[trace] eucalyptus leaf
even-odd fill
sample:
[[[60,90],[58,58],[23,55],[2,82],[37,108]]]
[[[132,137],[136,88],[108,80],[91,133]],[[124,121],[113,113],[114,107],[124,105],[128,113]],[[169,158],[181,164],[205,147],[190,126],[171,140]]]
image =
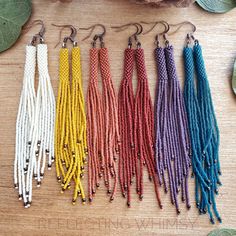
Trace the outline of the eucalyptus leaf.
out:
[[[207,235],[210,236],[236,236],[236,230],[234,229],[229,229],[225,228],[223,229],[217,229],[212,231]]]
[[[233,72],[232,81],[232,88],[235,94],[236,94],[236,60],[235,60]]]
[[[23,25],[25,24],[31,14],[31,1],[29,0],[0,0],[0,52],[1,52],[9,48],[15,43],[19,36]]]
[[[227,12],[236,7],[236,0],[197,0],[197,2],[204,10],[215,13],[223,13]]]

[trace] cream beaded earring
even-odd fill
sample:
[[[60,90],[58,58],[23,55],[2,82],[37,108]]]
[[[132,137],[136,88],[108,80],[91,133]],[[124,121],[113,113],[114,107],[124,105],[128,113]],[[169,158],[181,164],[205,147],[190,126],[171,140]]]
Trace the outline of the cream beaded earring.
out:
[[[39,23],[42,27],[39,33],[33,36],[30,44],[26,46],[26,57],[23,83],[16,124],[16,142],[15,151],[14,174],[14,185],[19,193],[19,200],[23,200],[25,208],[30,207],[32,200],[32,183],[33,175],[37,182],[37,187],[40,187],[42,178],[43,178],[47,158],[48,160],[48,169],[50,169],[53,161],[54,161],[54,133],[55,105],[55,99],[52,88],[48,71],[47,46],[44,42],[43,36],[45,32],[45,28],[43,22],[40,20],[36,20],[27,27],[27,29]],[[36,94],[34,85],[35,79],[36,57],[37,52],[37,61],[39,78],[37,92]],[[37,41],[38,39],[39,43],[36,47]]]

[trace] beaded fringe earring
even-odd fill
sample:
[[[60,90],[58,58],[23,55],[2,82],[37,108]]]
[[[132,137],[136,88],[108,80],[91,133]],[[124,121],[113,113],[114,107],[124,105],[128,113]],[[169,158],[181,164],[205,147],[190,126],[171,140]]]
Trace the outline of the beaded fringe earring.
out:
[[[218,177],[221,173],[219,159],[219,131],[216,119],[213,105],[208,81],[207,78],[201,46],[199,44],[198,40],[194,39],[193,34],[188,34],[187,39],[187,46],[185,47],[183,52],[185,69],[185,84],[184,93],[190,130],[192,155],[193,175],[195,178],[195,198],[197,207],[199,210],[200,214],[208,212],[212,224],[214,224],[214,218],[212,213],[212,209],[219,222],[222,221],[216,207],[215,194],[218,194],[218,185],[222,185]],[[190,47],[191,39],[194,41],[193,49]],[[193,31],[194,33],[196,29],[195,25]],[[197,81],[195,85],[195,77]]]
[[[88,134],[88,154],[89,158],[88,167],[88,182],[89,200],[91,203],[96,192],[96,190],[100,185],[99,179],[103,177],[104,182],[107,189],[107,193],[110,197],[110,201],[113,201],[116,192],[118,175],[117,177],[115,162],[117,158],[116,155],[118,154],[120,138],[119,137],[117,105],[117,99],[112,81],[108,54],[108,50],[105,46],[103,40],[106,30],[104,26],[99,23],[88,28],[80,28],[84,30],[91,30],[90,34],[84,40],[90,37],[94,29],[98,26],[104,29],[102,34],[96,34],[93,39],[92,46],[90,50],[90,78],[87,95],[87,112]],[[103,92],[101,94],[98,88],[98,72],[100,66]],[[101,49],[96,49],[96,43],[98,39],[100,42]],[[113,178],[113,184],[111,183]]]
[[[16,124],[16,143],[15,152],[14,175],[14,180],[15,188],[19,188],[19,199],[23,199],[25,208],[30,207],[32,200],[32,179],[35,178],[37,182],[37,187],[40,187],[44,174],[46,160],[48,160],[48,169],[51,169],[52,162],[54,161],[54,136],[55,100],[48,70],[47,46],[44,42],[43,36],[45,32],[44,26],[42,20],[35,20],[28,28],[33,26],[33,24],[38,24],[42,25],[41,31],[33,37],[30,45],[26,46],[26,57],[24,77]],[[39,75],[38,89],[36,94],[34,86],[35,78],[36,56]],[[36,48],[37,39],[39,39],[40,44],[38,44]]]
[[[165,192],[168,193],[168,184],[170,192],[171,202],[176,208],[177,214],[181,213],[180,212],[178,200],[178,195],[181,190],[181,197],[183,202],[186,201],[186,205],[189,210],[190,206],[188,188],[188,182],[189,168],[191,164],[189,153],[189,139],[187,119],[183,96],[180,88],[180,84],[177,75],[174,59],[173,46],[169,45],[169,42],[166,38],[166,34],[169,30],[169,26],[166,22],[163,21],[159,22],[154,22],[154,26],[147,33],[154,29],[156,25],[161,24],[165,26],[165,32],[163,34],[165,41],[166,48],[160,47],[159,43],[158,34],[156,37],[156,43],[157,47],[154,52],[157,66],[158,79],[158,83],[155,101],[155,128],[156,132],[155,139],[156,160],[159,180],[161,185],[163,184]]]
[[[70,189],[73,180],[74,190],[72,201],[74,205],[79,195],[81,198],[84,204],[86,201],[85,195],[81,180],[84,176],[84,165],[86,162],[87,149],[86,136],[86,120],[82,87],[82,78],[80,56],[80,49],[77,45],[77,43],[74,38],[76,37],[77,31],[72,25],[53,25],[61,28],[69,27],[72,32],[70,36],[64,38],[61,50],[60,51],[59,74],[59,84],[57,102],[56,117],[55,140],[56,166],[57,179],[60,184],[63,177],[62,184],[62,194],[66,189]],[[72,42],[73,46],[72,53],[72,69],[71,82],[70,79],[69,52],[69,49],[65,47],[68,40]]]
[[[124,72],[123,79],[120,86],[119,97],[119,124],[121,136],[121,142],[119,166],[119,175],[121,188],[123,196],[127,198],[127,206],[131,207],[131,186],[133,182],[133,177],[136,176],[136,190],[140,200],[143,200],[143,166],[146,166],[148,171],[150,181],[153,181],[157,198],[160,208],[162,208],[158,187],[159,183],[157,178],[154,155],[154,131],[153,109],[148,84],[144,58],[144,52],[136,36],[142,33],[142,26],[136,23],[134,24],[129,24],[119,27],[112,27],[118,29],[120,31],[132,25],[137,29],[136,33],[129,38],[128,48],[125,51]],[[136,95],[134,96],[132,85],[132,78],[134,65],[134,61],[136,62],[137,74],[137,80],[138,78]],[[137,47],[135,50],[131,48],[132,46],[132,38],[134,38]]]

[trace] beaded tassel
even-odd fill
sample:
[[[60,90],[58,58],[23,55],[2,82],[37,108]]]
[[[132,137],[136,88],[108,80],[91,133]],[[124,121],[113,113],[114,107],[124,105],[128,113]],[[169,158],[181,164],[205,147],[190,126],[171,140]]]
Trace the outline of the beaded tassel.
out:
[[[72,52],[72,84],[71,88],[72,98],[71,104],[72,104],[71,114],[72,120],[72,129],[74,145],[75,149],[76,159],[74,166],[70,174],[70,179],[74,178],[75,185],[73,198],[72,202],[75,203],[76,199],[77,199],[78,195],[81,195],[82,201],[85,202],[85,196],[81,180],[84,176],[84,165],[86,161],[87,149],[87,143],[86,124],[85,105],[82,84],[81,59],[80,58],[80,47],[73,47]],[[68,178],[67,182],[71,181]],[[63,187],[66,189],[66,186]]]
[[[156,94],[155,101],[155,129],[156,133],[155,138],[155,148],[156,152],[155,154],[157,166],[157,171],[159,179],[160,185],[164,184],[165,192],[168,192],[166,180],[165,175],[166,163],[166,159],[169,142],[167,145],[167,134],[173,139],[169,134],[170,129],[167,129],[168,124],[169,120],[167,118],[168,106],[167,108],[168,100],[168,77],[166,67],[166,63],[165,58],[164,49],[158,46],[155,50],[155,56],[157,67],[158,81]],[[173,192],[172,188],[173,182],[173,175],[172,177],[169,168],[168,170],[169,178],[169,182],[170,188]],[[172,203],[173,201],[173,194],[172,196]]]
[[[98,179],[103,177],[105,185],[107,188],[107,192],[110,197],[110,201],[113,201],[117,186],[117,181],[118,177],[116,171],[115,163],[116,159],[116,155],[118,152],[119,139],[118,116],[118,107],[117,100],[112,82],[107,47],[106,49],[101,35],[100,37],[94,36],[93,49],[90,49],[90,82],[88,87],[87,102],[87,111],[88,133],[88,147],[89,161],[88,182],[89,200],[91,203],[97,187],[101,186]],[[98,64],[100,64],[103,91],[101,95],[98,89]],[[99,38],[101,45],[101,50],[95,49],[96,41]],[[113,180],[113,187],[112,184],[112,178]]]
[[[29,185],[31,186],[33,174],[33,167],[35,164],[35,155],[32,156],[29,154],[31,145],[31,141],[29,141],[30,131],[34,124],[35,100],[36,98],[34,86],[35,71],[36,61],[36,47],[32,45],[28,45],[26,48],[26,57],[24,73],[23,86],[21,94],[18,112],[16,124],[16,142],[15,151],[14,174],[14,184],[19,193],[19,200],[23,199],[24,205],[27,209],[28,205],[28,200],[26,194],[26,177],[25,175],[27,172],[31,174],[29,180],[30,181]]]
[[[131,193],[130,188],[132,183],[132,179],[136,174],[136,179],[138,179],[137,173],[137,163],[135,159],[134,142],[134,95],[133,91],[132,80],[134,65],[134,49],[128,47],[125,51],[124,66],[124,70],[123,79],[121,83],[118,98],[119,107],[118,105],[119,125],[121,137],[122,143],[121,141],[119,164],[118,170],[119,174],[119,178],[122,194],[125,198],[127,192],[127,203],[129,206],[131,201],[130,197]],[[139,186],[137,181],[137,188]]]
[[[88,140],[88,148],[89,146],[88,153],[89,158],[88,161],[88,181],[89,201],[91,202],[96,191],[96,187],[98,188],[100,185],[99,180],[102,176],[102,172],[105,166],[104,161],[104,146],[103,141],[104,143],[103,130],[103,120],[102,115],[103,113],[101,105],[101,97],[98,88],[98,60],[99,62],[98,55],[98,49],[94,48],[90,48],[90,81],[88,86],[87,99],[87,112],[88,134],[87,132]]]
[[[59,73],[59,83],[57,100],[56,115],[55,139],[55,150],[56,170],[58,182],[61,182],[61,174],[64,180],[65,177],[65,171],[63,165],[67,168],[69,167],[68,147],[69,143],[69,116],[70,118],[69,109],[69,94],[70,89],[69,78],[69,52],[67,48],[63,48],[60,50]]]
[[[168,84],[169,88],[168,97],[168,110],[165,117],[162,118],[167,122],[166,128],[164,125],[163,129],[166,129],[165,140],[161,140],[164,144],[162,152],[164,153],[158,157],[163,159],[161,160],[162,167],[161,171],[162,175],[166,169],[169,177],[169,183],[171,198],[171,202],[175,205],[178,215],[180,212],[179,206],[177,198],[177,194],[181,191],[181,197],[183,202],[186,201],[187,208],[190,208],[188,188],[188,181],[189,169],[191,162],[189,155],[189,149],[190,147],[188,130],[187,117],[182,93],[180,89],[179,81],[177,75],[172,46],[167,45],[164,51],[165,53],[166,67],[168,78]],[[167,188],[165,185],[165,189],[167,192]],[[166,182],[164,179],[164,184]]]
[[[104,147],[104,153],[105,165],[104,174],[105,184],[108,188],[107,193],[110,194],[110,200],[113,201],[117,186],[117,181],[118,177],[117,176],[115,163],[116,159],[116,154],[118,154],[118,146],[120,142],[118,123],[118,106],[117,99],[113,85],[111,77],[110,67],[108,55],[108,49],[103,47],[102,47],[99,52],[100,66],[101,70],[101,74],[103,86],[103,93],[102,100],[104,116],[104,142],[105,140]],[[111,190],[111,178],[114,178],[113,188]]]
[[[193,50],[186,46],[184,50],[185,72],[185,98],[187,106],[188,117],[190,128],[192,152],[192,156],[193,172],[195,176],[195,195],[196,203],[200,213],[204,213],[208,212],[211,223],[215,224],[211,208],[211,204],[214,213],[219,222],[222,222],[216,207],[215,194],[218,194],[218,189],[217,185],[221,185],[219,178],[219,174],[221,174],[218,152],[219,148],[219,130],[217,124],[208,82],[201,49],[201,47],[196,39]],[[196,70],[197,88],[195,93],[194,76],[194,66]]]
[[[160,208],[162,208],[162,206],[158,189],[158,179],[156,173],[155,161],[154,156],[154,114],[149,90],[147,77],[144,58],[144,53],[143,49],[138,47],[135,51],[135,55],[138,81],[136,94],[135,99],[134,125],[135,134],[134,135],[136,152],[136,160],[138,168],[137,169],[138,174],[137,184],[137,192],[141,200],[143,197],[143,166],[147,166],[149,176],[149,180],[153,181],[157,198]]]
[[[36,155],[38,158],[36,165],[37,169],[35,168],[36,173],[37,177],[38,187],[41,183],[41,179],[43,178],[46,161],[46,157],[48,160],[48,165],[49,171],[54,160],[54,130],[55,108],[55,99],[52,88],[48,71],[47,50],[47,45],[43,44],[37,45],[37,56],[39,75],[39,82],[37,94],[36,104],[35,113],[36,111],[35,119],[35,123],[39,125],[37,131],[35,126],[33,132],[38,134],[37,144],[38,148]]]

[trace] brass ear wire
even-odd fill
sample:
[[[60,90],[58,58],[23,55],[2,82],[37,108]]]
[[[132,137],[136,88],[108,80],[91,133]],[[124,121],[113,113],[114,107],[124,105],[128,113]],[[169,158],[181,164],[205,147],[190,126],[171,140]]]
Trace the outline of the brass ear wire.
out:
[[[197,28],[196,27],[192,22],[188,21],[185,21],[181,22],[177,24],[169,24],[170,27],[176,27],[178,28],[174,31],[168,34],[171,35],[175,33],[179,30],[184,26],[186,25],[190,25],[192,29],[192,31],[186,34],[188,35],[186,37],[187,47],[191,42],[192,39],[196,45],[198,42],[197,38],[196,40],[195,37],[193,35],[196,31]]]
[[[192,34],[197,31],[195,30],[197,29],[196,27],[192,22],[188,21],[185,21],[181,22],[177,24],[169,24],[170,27],[177,27],[177,29],[168,35],[171,35],[175,33],[179,30],[184,26],[186,25],[190,25],[192,27],[192,31],[191,34]]]
[[[139,22],[142,24],[153,24],[153,26],[147,31],[143,33],[144,35],[150,32],[159,24],[163,25],[165,29],[164,30],[164,31],[157,34],[156,33],[155,39],[155,43],[157,46],[158,48],[159,44],[159,36],[163,35],[164,41],[165,39],[165,44],[169,44],[168,39],[167,41],[166,35],[170,28],[169,24],[165,21],[148,22],[143,21]]]
[[[77,46],[77,40],[76,42],[75,38],[77,34],[77,30],[74,26],[70,25],[62,25],[52,24],[52,26],[59,27],[61,28],[59,36],[59,42],[55,45],[54,49],[55,48],[59,45],[57,44],[60,44],[61,38],[61,36],[63,29],[68,28],[72,29],[71,30],[71,32],[70,36],[64,37],[62,45],[63,48],[67,47],[66,46],[67,41],[70,40],[72,43],[74,48],[75,47]]]
[[[35,20],[33,21],[25,27],[23,27],[23,33],[27,33],[32,27],[37,25],[41,25],[41,28],[39,32],[33,36],[30,44],[33,45],[35,45],[35,42],[36,44],[38,37],[41,44],[42,43],[44,42],[44,38],[43,37],[46,31],[44,24],[42,20]]]
[[[110,28],[115,29],[117,30],[114,32],[120,32],[125,30],[130,26],[135,26],[136,28],[136,32],[129,36],[128,41],[128,47],[131,48],[132,46],[132,39],[133,37],[135,41],[138,48],[141,47],[141,43],[139,42],[137,37],[142,33],[143,29],[142,25],[138,23],[129,23],[124,25],[118,26],[113,26]]]
[[[159,33],[158,34],[158,35],[162,35],[167,33],[168,32],[170,27],[168,23],[165,21],[163,21],[149,22],[142,21],[139,23],[144,24],[153,24],[153,26],[147,31],[142,33],[144,34],[144,35],[150,32],[159,24],[163,25],[165,29],[163,32]]]
[[[96,27],[101,27],[103,30],[103,32],[99,34],[95,34],[93,38],[93,40],[92,44],[94,48],[96,46],[96,42],[99,38],[101,45],[101,47],[104,47],[104,43],[103,39],[106,33],[106,27],[102,24],[95,24],[91,26],[86,28],[78,28],[81,30],[90,30],[90,33],[83,39],[81,40],[83,41],[88,40],[86,39],[90,38]]]

